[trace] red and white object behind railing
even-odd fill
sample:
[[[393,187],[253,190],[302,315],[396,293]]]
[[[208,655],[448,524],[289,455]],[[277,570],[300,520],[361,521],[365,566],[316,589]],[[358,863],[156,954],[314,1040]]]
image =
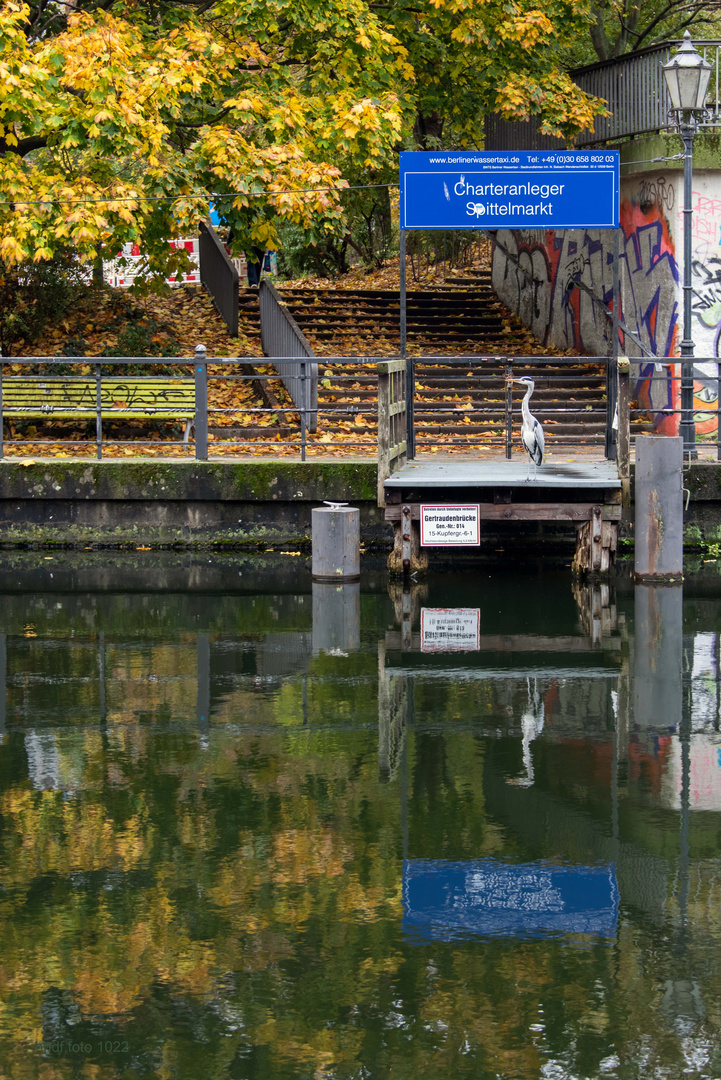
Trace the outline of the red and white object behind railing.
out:
[[[104,274],[106,283],[114,287],[129,288],[145,267],[145,258],[138,245],[128,243],[123,246],[116,260],[106,261],[104,265]],[[181,239],[168,242],[176,248],[185,248],[191,257],[192,267],[186,274],[169,276],[166,280],[169,285],[200,284],[199,247],[198,238],[193,239]]]

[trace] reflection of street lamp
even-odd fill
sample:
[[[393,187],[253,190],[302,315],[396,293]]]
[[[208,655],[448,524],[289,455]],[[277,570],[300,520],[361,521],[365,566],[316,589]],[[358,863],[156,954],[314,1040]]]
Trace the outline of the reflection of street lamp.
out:
[[[705,109],[706,92],[712,67],[698,52],[692,44],[690,33],[686,31],[683,42],[674,57],[662,67],[675,119],[684,147],[684,314],[683,339],[681,343],[681,418],[680,433],[683,439],[684,452],[695,457],[695,426],[693,416],[693,366],[694,344],[692,336],[692,194],[693,144],[698,121],[696,113]]]

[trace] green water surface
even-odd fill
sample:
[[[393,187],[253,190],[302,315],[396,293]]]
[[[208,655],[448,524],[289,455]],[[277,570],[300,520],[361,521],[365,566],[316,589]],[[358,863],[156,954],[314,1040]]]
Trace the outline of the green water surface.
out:
[[[721,1077],[721,747],[718,674],[721,588],[612,587],[575,589],[568,572],[473,571],[403,588],[372,572],[359,587],[312,586],[308,566],[289,557],[270,568],[247,559],[75,560],[61,554],[6,561],[0,572],[0,1077],[27,1080],[170,1078],[261,1080],[438,1080]]]

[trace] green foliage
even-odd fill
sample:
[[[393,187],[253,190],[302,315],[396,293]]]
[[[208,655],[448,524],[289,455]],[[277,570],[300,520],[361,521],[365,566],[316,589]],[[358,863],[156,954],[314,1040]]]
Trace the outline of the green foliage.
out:
[[[352,251],[368,269],[379,267],[397,248],[397,240],[393,234],[389,187],[379,186],[361,190],[350,190],[342,195],[343,216],[334,232],[321,234],[292,225],[282,226],[280,230],[281,248],[278,255],[280,276],[294,277],[308,274],[321,277],[333,277],[349,270]],[[394,178],[389,177],[388,182],[392,183]]]
[[[113,357],[149,356],[172,357],[180,355],[180,347],[170,325],[160,323],[141,309],[131,309],[129,320],[118,335],[115,344],[106,346],[102,352],[102,356]]]
[[[0,261],[0,351],[4,357],[13,356],[13,347],[22,341],[31,342],[41,335],[50,320],[60,318],[68,311],[86,287],[82,268],[71,252],[66,250],[58,253],[49,261],[36,263],[29,261],[12,265]]]
[[[593,5],[588,37],[577,41],[570,61],[573,66],[609,59],[650,46],[663,41],[679,39],[688,28],[694,37],[718,37],[721,5],[718,0],[707,0],[703,3],[684,0],[604,0]]]

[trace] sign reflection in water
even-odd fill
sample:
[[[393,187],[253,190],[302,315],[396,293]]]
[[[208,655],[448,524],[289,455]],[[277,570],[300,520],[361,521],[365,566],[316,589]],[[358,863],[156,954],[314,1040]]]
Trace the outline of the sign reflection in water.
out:
[[[449,941],[463,937],[512,936],[540,936],[548,934],[579,933],[615,937],[619,897],[614,866],[555,866],[541,862],[513,865],[490,859],[471,861],[455,862],[443,860],[405,860],[403,868],[403,932],[412,939]]]

